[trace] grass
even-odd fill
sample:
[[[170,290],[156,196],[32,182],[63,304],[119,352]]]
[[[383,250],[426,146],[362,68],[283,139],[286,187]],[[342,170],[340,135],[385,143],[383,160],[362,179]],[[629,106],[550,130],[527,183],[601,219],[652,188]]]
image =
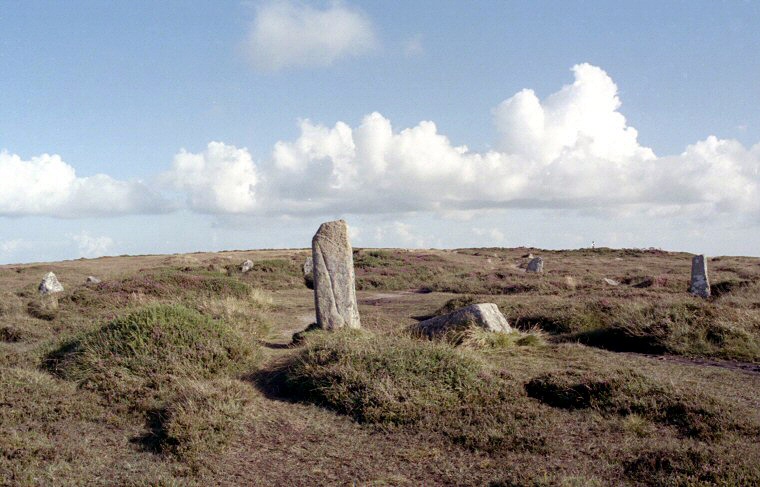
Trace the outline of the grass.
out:
[[[338,333],[313,333],[309,335],[306,347],[274,375],[276,382],[289,397],[326,406],[362,422],[385,426],[415,426],[422,429],[440,432],[459,445],[490,451],[505,448],[535,449],[541,446],[540,434],[527,436],[515,429],[515,419],[531,418],[531,411],[514,407],[515,397],[521,394],[518,388],[469,350],[457,349],[446,344],[400,337],[394,338],[375,336],[362,332],[347,331]]]
[[[77,382],[83,387],[97,391],[111,402],[137,405],[178,378],[197,379],[209,379],[224,373],[231,373],[242,370],[253,363],[256,357],[254,345],[244,340],[223,322],[212,319],[182,306],[157,305],[142,309],[115,320],[96,331],[87,333],[63,345],[49,355],[47,364],[50,369],[63,378]]]
[[[196,311],[177,305],[153,305],[136,311],[114,321],[96,331],[87,333],[63,345],[48,356],[47,367],[57,375],[99,395],[107,405],[125,408],[129,412],[145,417],[151,431],[141,440],[146,447],[157,451],[173,453],[185,460],[193,471],[207,467],[206,456],[218,451],[240,429],[245,401],[244,388],[233,380],[236,375],[253,367],[259,358],[257,347],[224,322],[210,318]]]
[[[647,419],[676,427],[684,435],[700,438],[709,438],[729,430],[736,430],[744,427],[742,422],[733,422],[731,415],[724,413],[729,407],[716,399],[702,394],[685,395],[677,392],[670,385],[657,383],[632,370],[615,369],[592,372],[567,371],[541,375],[526,383],[525,388],[528,395],[554,407],[569,409],[592,409],[604,414],[612,414]]]
[[[356,250],[355,257],[363,331],[328,334],[317,329],[302,334],[299,346],[288,346],[291,336],[313,318],[313,295],[304,282],[301,267],[307,250],[107,258],[35,265],[0,266],[0,485],[212,485],[216,484],[499,485],[752,485],[760,483],[759,375],[690,356],[759,363],[760,259],[724,257],[708,261],[715,293],[708,301],[687,295],[690,255],[652,250],[583,249],[576,251],[489,248],[446,251]],[[473,328],[451,340],[420,340],[405,333],[415,318],[445,313],[475,302],[495,302],[518,332],[498,335]],[[46,311],[35,289],[40,278],[52,269],[67,288]],[[545,259],[544,274],[525,274],[522,269],[529,253]],[[253,260],[255,269],[243,275],[237,267],[245,259]],[[678,355],[659,359],[620,351]],[[102,285],[84,285],[88,274],[102,278]],[[603,282],[605,277],[622,283],[616,287]]]

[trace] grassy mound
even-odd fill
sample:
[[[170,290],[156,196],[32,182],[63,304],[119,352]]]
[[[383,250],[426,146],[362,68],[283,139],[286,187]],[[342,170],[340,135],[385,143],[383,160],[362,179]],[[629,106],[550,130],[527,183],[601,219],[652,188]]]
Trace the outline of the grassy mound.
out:
[[[255,348],[222,321],[214,320],[195,311],[176,305],[156,305],[139,310],[116,320],[94,332],[88,333],[66,344],[49,356],[49,364],[61,377],[79,382],[82,386],[99,391],[110,401],[134,404],[142,398],[151,397],[177,378],[206,379],[239,370],[252,362],[256,356]]]
[[[143,272],[121,279],[104,281],[92,287],[82,287],[75,290],[68,299],[81,307],[88,308],[107,308],[122,305],[137,297],[142,296],[153,299],[168,299],[181,300],[206,296],[229,296],[239,298],[246,298],[251,292],[250,285],[228,276],[206,271],[195,271],[191,272],[174,269],[162,268]]]
[[[734,422],[726,407],[714,399],[703,395],[692,394],[687,397],[664,384],[657,383],[629,369],[616,369],[603,372],[587,372],[569,371],[545,374],[526,382],[525,389],[528,395],[551,406],[566,409],[581,409],[592,408],[604,414],[635,415],[660,423],[674,426],[685,435],[701,438],[708,438],[729,430],[740,429],[744,426]]]
[[[426,431],[436,431],[469,448],[491,451],[502,448],[535,449],[542,445],[541,434],[525,422],[535,420],[533,412],[524,407],[528,401],[516,382],[489,366],[470,351],[457,349],[445,343],[415,340],[404,337],[373,336],[365,333],[347,331],[338,333],[308,333],[305,348],[277,372],[276,378],[284,393],[293,398],[323,405],[353,417],[358,421],[386,426],[407,426]]]
[[[190,470],[201,470],[211,464],[211,457],[224,449],[235,435],[242,432],[246,413],[246,407],[251,403],[250,388],[239,381],[227,379],[216,379],[212,381],[190,381],[184,380],[177,384],[176,392],[162,408],[151,411],[152,443],[160,451],[173,454],[189,464]]]
[[[760,362],[760,312],[755,308],[741,308],[731,303],[720,301],[704,301],[686,297],[654,301],[641,299],[633,300],[605,299],[584,302],[570,299],[546,298],[534,301],[531,306],[500,303],[513,323],[521,329],[536,327],[555,335],[562,341],[580,342],[587,345],[614,351],[660,354],[667,353],[688,356],[702,356],[753,362]]]

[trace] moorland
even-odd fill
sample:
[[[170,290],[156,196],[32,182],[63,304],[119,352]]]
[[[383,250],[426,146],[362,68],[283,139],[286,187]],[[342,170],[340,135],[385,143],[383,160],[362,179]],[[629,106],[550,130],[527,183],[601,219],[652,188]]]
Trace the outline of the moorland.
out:
[[[670,485],[760,485],[760,258],[718,256],[708,259],[713,295],[706,300],[688,294],[691,254],[648,249],[593,249],[565,250],[480,248],[449,250],[354,249],[356,283],[362,330],[300,332],[315,320],[313,294],[301,269],[309,250],[270,250],[118,257],[0,266],[0,484],[9,485],[479,485],[503,486]],[[414,322],[476,302],[496,302],[516,332],[492,335],[475,330],[431,342],[408,333]],[[48,270],[56,274],[66,291],[41,297],[36,288]],[[543,274],[523,270],[530,253],[545,259]],[[255,263],[249,272],[239,271],[245,258]],[[85,283],[90,274],[102,282]]]

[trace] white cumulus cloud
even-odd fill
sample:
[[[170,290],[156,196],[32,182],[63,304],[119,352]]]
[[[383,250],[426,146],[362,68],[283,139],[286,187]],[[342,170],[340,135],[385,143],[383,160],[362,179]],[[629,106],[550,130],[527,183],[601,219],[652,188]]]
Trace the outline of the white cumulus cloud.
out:
[[[188,208],[203,213],[251,213],[257,208],[256,189],[259,179],[251,154],[244,148],[240,149],[220,142],[211,142],[202,153],[195,154],[183,150],[175,155],[171,170],[162,176],[162,180],[174,189],[186,195]]]
[[[658,215],[688,210],[717,213],[760,213],[760,144],[747,149],[735,140],[722,140],[712,136],[687,147],[682,154],[660,157],[637,141],[637,131],[628,125],[621,112],[617,86],[604,70],[586,63],[573,67],[574,81],[541,101],[532,90],[522,90],[493,109],[499,139],[494,150],[476,153],[463,145],[454,145],[430,120],[402,130],[393,129],[391,121],[376,112],[366,116],[356,128],[340,121],[331,128],[303,120],[298,139],[276,143],[267,171],[266,203],[261,208],[269,212],[296,214],[436,211],[442,214],[502,207],[584,209],[647,212]]]
[[[263,71],[276,71],[287,68],[329,66],[341,58],[360,56],[373,50],[378,45],[371,20],[361,12],[340,2],[335,2],[323,9],[314,7],[300,2],[283,0],[270,2],[260,7],[254,20],[251,25],[246,44],[246,50],[254,66]]]
[[[0,150],[0,216],[16,216],[41,215],[65,217],[97,216],[142,213],[156,213],[166,210],[166,202],[156,193],[140,182],[130,182],[117,180],[103,174],[86,177],[78,177],[74,168],[62,160],[61,156],[45,154],[25,160],[18,155]]]
[[[107,236],[93,236],[86,232],[82,232],[71,237],[73,241],[77,244],[79,255],[80,257],[91,258],[99,257],[107,254],[109,250],[113,247],[114,242],[112,238]]]

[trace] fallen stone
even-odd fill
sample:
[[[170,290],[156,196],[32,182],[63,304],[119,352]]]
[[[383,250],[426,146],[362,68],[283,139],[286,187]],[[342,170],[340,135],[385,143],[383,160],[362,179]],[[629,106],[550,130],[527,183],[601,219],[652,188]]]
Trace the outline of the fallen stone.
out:
[[[252,270],[254,263],[250,260],[245,260],[241,265],[240,270],[241,268],[241,272],[246,273]]]
[[[98,284],[102,281],[96,277],[92,276],[88,276],[86,279],[86,284]]]
[[[531,272],[538,273],[543,272],[543,259],[540,257],[535,257],[528,263],[526,268],[526,272]]]
[[[48,272],[44,277],[40,284],[38,289],[40,294],[45,295],[56,293],[64,291],[62,284],[58,280],[56,276],[53,272]]]
[[[691,277],[691,282],[689,292],[694,295],[704,298],[708,298],[711,294],[707,268],[707,262],[704,255],[695,255],[692,260]]]
[[[432,338],[444,334],[449,331],[459,331],[471,327],[479,327],[491,332],[496,332],[507,333],[512,330],[507,320],[498,308],[496,304],[490,303],[483,303],[481,304],[475,304],[464,307],[445,315],[432,318],[418,323],[413,327],[415,331]]]
[[[607,284],[611,286],[616,286],[620,285],[620,282],[617,281],[612,279],[606,278],[604,278],[603,281]]]
[[[351,328],[361,328],[355,289],[355,275],[353,263],[353,253],[348,236],[348,229],[345,221],[338,220],[330,222],[323,223],[314,236],[312,242],[312,254],[315,301],[317,324],[320,328],[330,330],[346,327]]]

